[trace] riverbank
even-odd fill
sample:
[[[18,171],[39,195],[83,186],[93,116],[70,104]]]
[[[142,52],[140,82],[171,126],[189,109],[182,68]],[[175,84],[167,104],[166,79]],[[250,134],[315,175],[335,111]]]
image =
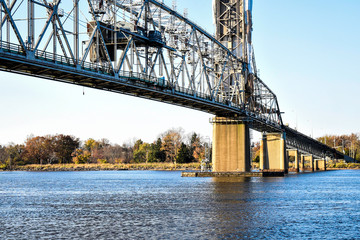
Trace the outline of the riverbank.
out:
[[[201,168],[200,163],[177,164],[169,163],[148,163],[126,164],[111,164],[107,163],[97,164],[77,164],[71,163],[73,164],[35,164],[19,166],[13,166],[11,169],[7,168],[0,169],[0,171],[102,171],[106,170],[109,171],[132,170],[154,170],[175,171],[200,170]],[[342,170],[351,169],[360,170],[360,163],[338,163],[336,164],[328,164],[327,170]]]
[[[10,169],[4,169],[0,171],[96,171],[111,170],[115,171],[122,170],[157,170],[176,171],[181,170],[179,171],[190,170],[200,170],[200,163],[177,164],[169,163],[149,163],[127,164],[111,164],[105,163],[103,164],[50,164],[44,165],[35,164],[20,166],[14,166]]]
[[[360,163],[346,163],[342,162],[338,163],[333,163],[329,162],[331,163],[327,163],[327,170],[345,170],[349,169],[360,170]],[[293,164],[289,164],[289,169],[294,169],[294,164],[292,163]],[[311,169],[311,167],[308,163],[307,165],[306,163],[305,168]]]
[[[341,162],[339,163],[331,163],[333,164],[329,163],[327,165],[327,169],[337,170],[342,169],[360,169],[360,163],[347,163]]]

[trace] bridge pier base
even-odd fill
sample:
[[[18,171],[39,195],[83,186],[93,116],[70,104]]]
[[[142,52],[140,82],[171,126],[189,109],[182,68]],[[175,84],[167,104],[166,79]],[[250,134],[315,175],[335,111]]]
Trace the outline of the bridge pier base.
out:
[[[296,149],[289,149],[288,151],[287,149],[288,156],[288,160],[292,155],[295,159],[294,165],[293,168],[296,172],[299,172],[300,166],[300,158],[299,151]]]
[[[301,170],[303,172],[305,172],[305,156],[303,155],[301,155],[300,171]]]
[[[326,160],[322,159],[318,159],[320,160],[316,160],[315,165],[316,172],[317,171],[326,171]]]
[[[315,166],[314,162],[314,158],[313,155],[305,155],[304,157],[303,155],[304,161],[304,165],[305,163],[305,161],[309,161],[310,166],[309,170],[312,172],[314,172],[314,164]]]
[[[264,171],[282,171],[286,173],[288,172],[288,164],[286,151],[285,140],[285,133],[263,133],[263,135],[260,146],[260,169]]]
[[[224,117],[215,117],[212,122],[213,124],[213,148],[212,152],[213,162],[213,172],[250,172],[250,139],[249,128],[248,123],[240,120],[229,119]]]

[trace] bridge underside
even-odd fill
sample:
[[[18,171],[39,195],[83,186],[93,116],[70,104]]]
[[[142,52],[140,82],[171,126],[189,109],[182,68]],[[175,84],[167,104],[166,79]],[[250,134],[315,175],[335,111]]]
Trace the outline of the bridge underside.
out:
[[[0,49],[0,70],[36,77],[67,83],[109,91],[142,98],[148,99],[198,110],[218,116],[230,116],[236,119],[240,119],[251,122],[252,128],[258,131],[281,131],[280,126],[266,121],[240,109],[229,104],[225,104],[214,101],[209,95],[195,94],[190,94],[188,89],[184,89],[173,87],[169,83],[160,81],[160,79],[153,79],[137,73],[124,72],[122,76],[116,77],[90,65],[88,67],[79,67],[70,66],[60,60],[56,62],[52,60],[49,61],[36,58],[30,59],[22,54],[12,53],[4,49]]]
[[[222,106],[218,106],[205,98],[195,97],[190,99],[186,93],[178,92],[171,90],[171,88],[165,85],[163,87],[162,85],[152,81],[148,81],[137,74],[130,74],[127,76],[119,77],[117,79],[110,75],[107,76],[100,71],[102,70],[92,69],[86,70],[63,66],[50,62],[34,60],[36,61],[24,61],[24,59],[16,57],[3,56],[0,50],[0,70],[36,77],[93,88],[119,93],[132,96],[139,97],[186,107],[214,114],[224,115],[225,114],[229,114],[229,109]],[[240,111],[233,111],[235,113],[240,115]]]

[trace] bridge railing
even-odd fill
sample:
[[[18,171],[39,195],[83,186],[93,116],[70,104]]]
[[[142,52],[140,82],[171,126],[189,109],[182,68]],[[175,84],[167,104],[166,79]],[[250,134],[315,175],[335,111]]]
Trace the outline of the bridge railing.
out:
[[[26,55],[26,54],[23,50],[21,46],[22,45],[11,43],[13,42],[0,41],[0,49],[3,51],[13,53],[15,54]]]
[[[35,57],[46,61],[50,61],[70,66],[75,66],[74,58],[73,60],[72,58],[62,55],[56,54],[41,50],[36,50],[35,53]]]
[[[47,61],[54,62],[70,66],[75,66],[75,63],[73,59],[69,57],[62,55],[56,54],[49,52],[41,50],[35,50],[34,53],[35,58],[40,59]],[[16,44],[11,42],[4,41],[0,41],[0,49],[3,51],[15,54],[22,55],[27,55],[27,54],[23,49],[20,44]],[[29,48],[25,50],[30,52],[33,50]]]
[[[156,83],[160,85],[161,80],[159,80],[159,78],[153,76],[149,76],[145,73],[134,72],[128,71],[120,71],[119,74],[120,77],[132,80],[137,80],[149,83]],[[167,86],[167,81],[164,80],[164,81],[161,85],[166,86]]]

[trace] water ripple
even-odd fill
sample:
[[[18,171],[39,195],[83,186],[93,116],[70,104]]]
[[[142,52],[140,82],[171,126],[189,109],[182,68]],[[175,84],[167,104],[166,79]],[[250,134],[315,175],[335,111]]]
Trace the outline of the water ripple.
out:
[[[50,172],[44,173],[14,172],[0,173],[0,239],[359,239],[360,213],[360,171],[337,171],[298,175],[294,175],[284,178],[235,178],[231,179],[203,178],[181,178],[179,172],[143,171],[120,172]]]

